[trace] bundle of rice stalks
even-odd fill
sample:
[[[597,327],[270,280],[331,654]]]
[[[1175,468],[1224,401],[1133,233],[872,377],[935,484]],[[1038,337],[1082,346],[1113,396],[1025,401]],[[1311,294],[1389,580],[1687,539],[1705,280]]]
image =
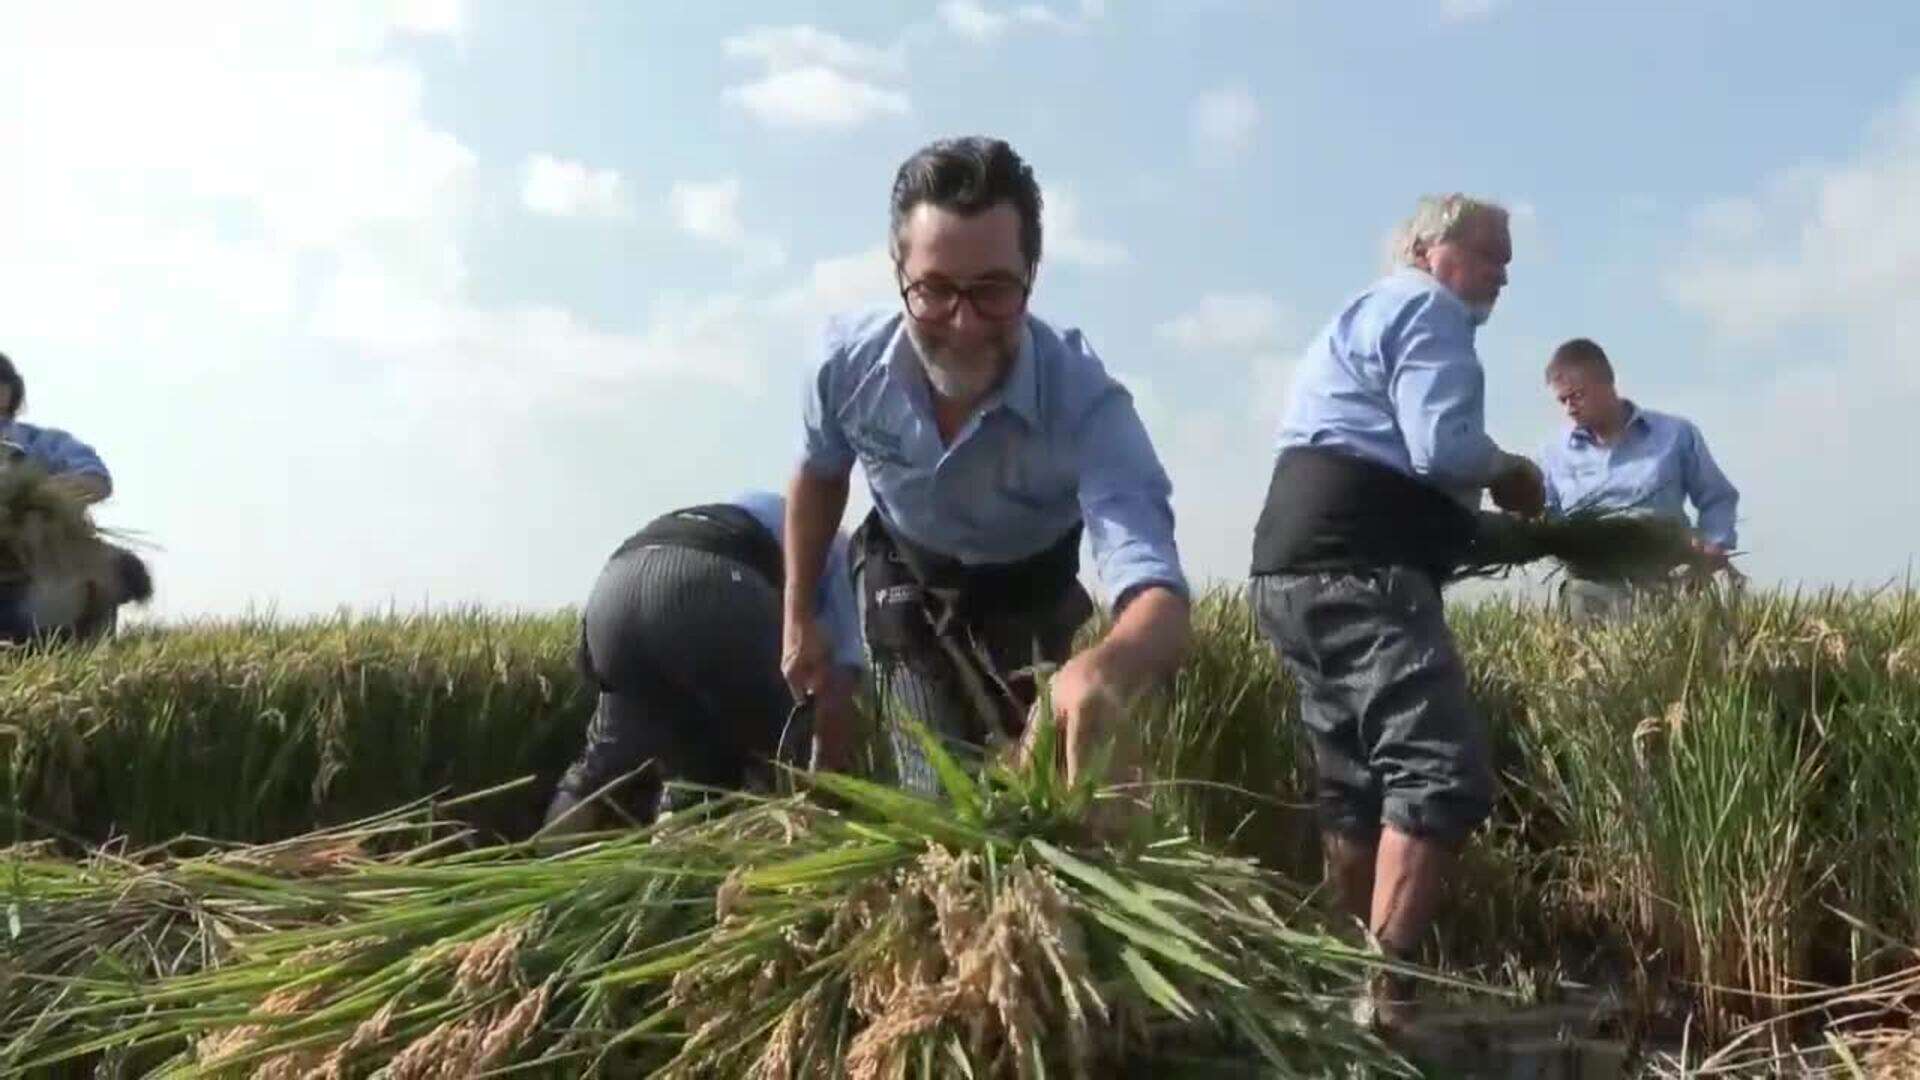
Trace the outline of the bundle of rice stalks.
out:
[[[98,547],[99,534],[82,499],[56,482],[43,465],[25,459],[10,463],[0,462],[0,580],[74,569]]]
[[[312,925],[239,934],[218,967],[156,981],[54,980],[69,995],[42,1026],[60,1032],[14,1066],[24,1072],[100,1052],[169,1054],[165,1067],[185,1075],[452,1077],[489,1074],[795,1077],[1203,1075],[1211,1064],[1235,1075],[1408,1074],[1409,1068],[1351,1020],[1345,1002],[1377,959],[1315,930],[1300,892],[1275,875],[1142,823],[1128,843],[1111,847],[1086,833],[1092,785],[1063,786],[1052,769],[996,767],[972,777],[927,739],[949,798],[940,804],[843,775],[814,775],[812,793],[773,800],[738,795],[674,816],[645,832],[594,837],[561,850],[535,843],[412,860],[374,859],[325,876],[248,875],[261,891],[280,890],[286,906],[332,913]]]
[[[1496,576],[1509,568],[1548,558],[1556,559],[1578,576],[1597,580],[1665,578],[1680,569],[1703,569],[1705,565],[1692,547],[1690,530],[1682,523],[1657,516],[1580,509],[1560,517],[1529,519],[1508,514],[1483,512],[1478,515],[1480,527],[1466,563],[1456,571],[1455,577]]]
[[[350,911],[331,893],[302,894],[285,880],[338,874],[379,848],[405,845],[411,851],[452,827],[433,821],[423,802],[322,833],[255,847],[218,848],[192,837],[141,852],[101,848],[82,861],[62,857],[51,840],[15,845],[0,851],[0,906],[4,906],[4,933],[0,935],[0,1071],[10,1071],[66,1036],[92,1037],[91,1014],[77,1007],[92,986],[136,986],[215,968],[232,955],[232,944],[248,934],[309,923]]]

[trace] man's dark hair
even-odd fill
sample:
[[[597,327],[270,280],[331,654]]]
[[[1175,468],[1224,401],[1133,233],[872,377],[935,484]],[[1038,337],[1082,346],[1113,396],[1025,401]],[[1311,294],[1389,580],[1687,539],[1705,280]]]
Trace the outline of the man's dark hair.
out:
[[[4,413],[0,413],[0,418],[9,418],[19,413],[24,407],[26,396],[24,380],[8,357],[0,352],[0,386],[9,387],[12,391],[10,406]]]
[[[1557,347],[1546,367],[1545,378],[1550,383],[1566,371],[1579,370],[1590,374],[1609,384],[1614,383],[1614,371],[1605,353],[1597,343],[1587,338],[1574,338]]]
[[[1031,169],[1005,140],[976,136],[940,140],[923,147],[904,162],[896,173],[891,195],[891,226],[895,258],[903,257],[900,238],[907,216],[923,202],[967,217],[982,213],[1003,202],[1011,203],[1020,217],[1020,246],[1030,272],[1042,256],[1041,194]]]

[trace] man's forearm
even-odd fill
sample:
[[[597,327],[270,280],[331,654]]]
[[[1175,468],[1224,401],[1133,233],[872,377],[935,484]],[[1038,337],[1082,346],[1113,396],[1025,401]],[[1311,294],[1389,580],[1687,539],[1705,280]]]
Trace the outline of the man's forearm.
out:
[[[820,476],[802,466],[796,470],[788,489],[785,522],[785,615],[790,620],[813,615],[821,575],[832,539],[844,513],[850,487],[846,474],[837,478]]]
[[[1702,504],[1695,501],[1698,522],[1696,532],[1704,539],[1718,546],[1729,549],[1734,547],[1736,511],[1737,501],[1732,497]]]
[[[1093,649],[1099,654],[1099,665],[1128,696],[1175,671],[1186,656],[1191,640],[1191,621],[1189,601],[1172,589],[1156,585],[1144,588],[1126,603],[1111,630]]]

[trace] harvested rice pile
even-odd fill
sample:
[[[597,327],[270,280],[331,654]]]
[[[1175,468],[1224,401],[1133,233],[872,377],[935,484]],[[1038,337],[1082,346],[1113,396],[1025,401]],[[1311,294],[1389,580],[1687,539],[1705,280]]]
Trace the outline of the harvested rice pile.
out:
[[[22,913],[5,988],[4,1068],[18,1074],[105,1055],[126,1071],[183,1070],[185,1075],[457,1077],[510,1067],[536,1075],[811,1077],[1207,1075],[1334,1075],[1356,1064],[1376,1075],[1406,1074],[1408,1068],[1350,1019],[1346,1002],[1377,960],[1321,932],[1298,890],[1276,875],[1140,822],[1125,844],[1100,843],[1084,829],[1092,787],[1065,788],[1052,770],[995,768],[975,779],[933,747],[948,793],[940,804],[841,775],[815,775],[810,794],[770,800],[737,796],[674,817],[646,832],[599,836],[584,843],[355,855],[356,836],[312,838],[276,857],[239,851],[144,868],[97,864],[91,889],[16,872],[12,909]],[[158,949],[144,933],[157,918],[176,934]],[[191,911],[205,931],[183,931],[180,913]],[[73,938],[90,932],[99,948],[76,951]]]
[[[65,570],[97,548],[98,534],[83,501],[54,483],[45,468],[32,460],[0,464],[0,580],[16,579],[46,570]]]

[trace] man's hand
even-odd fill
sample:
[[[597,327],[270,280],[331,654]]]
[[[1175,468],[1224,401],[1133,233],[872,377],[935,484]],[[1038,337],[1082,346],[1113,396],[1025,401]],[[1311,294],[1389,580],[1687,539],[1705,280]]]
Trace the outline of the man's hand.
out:
[[[1141,745],[1127,713],[1129,696],[1107,671],[1111,659],[1097,647],[1074,656],[1051,678],[1049,695],[1065,759],[1065,776],[1069,785],[1080,782],[1104,755],[1105,768],[1097,780],[1102,788],[1124,787],[1124,793],[1108,792],[1097,796],[1084,821],[1096,837],[1117,838],[1125,836],[1134,822],[1151,809],[1144,782],[1146,777]],[[1017,758],[1023,765],[1031,758],[1042,718],[1031,715]],[[1058,767],[1049,761],[1044,767]]]
[[[829,636],[816,617],[811,614],[797,615],[789,613],[783,621],[783,648],[781,660],[781,670],[789,688],[797,698],[811,694],[818,698],[825,698],[830,689],[829,682],[832,665]]]
[[[1103,743],[1115,742],[1111,765],[1120,768],[1126,718],[1126,696],[1115,680],[1102,667],[1105,655],[1098,646],[1075,655],[1053,675],[1049,683],[1049,697],[1064,753],[1067,782],[1076,782],[1084,770],[1092,765]],[[1020,749],[1020,762],[1025,763],[1031,755],[1039,725],[1037,716],[1029,718]],[[1114,782],[1132,778],[1119,776],[1115,768],[1110,768],[1106,780]]]
[[[827,689],[815,698],[813,725],[813,742],[809,767],[814,770],[848,771],[853,763],[855,709],[854,698],[858,683],[858,674],[850,669],[833,664],[825,680]]]
[[[1724,547],[1696,535],[1691,538],[1690,544],[1698,567],[1705,572],[1710,573],[1722,571],[1730,568],[1730,554]]]
[[[1495,505],[1502,510],[1526,517],[1536,517],[1545,512],[1545,480],[1538,466],[1530,459],[1517,455],[1508,454],[1505,458],[1504,467],[1489,486],[1489,491]]]

